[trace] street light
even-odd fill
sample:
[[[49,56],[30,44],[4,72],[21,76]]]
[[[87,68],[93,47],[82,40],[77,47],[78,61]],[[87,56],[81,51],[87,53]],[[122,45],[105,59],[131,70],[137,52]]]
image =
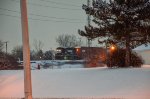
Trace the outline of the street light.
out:
[[[111,65],[111,57],[110,59],[111,54],[118,48],[114,45],[112,45],[108,47],[107,41],[106,43],[106,63],[108,66]]]
[[[116,48],[113,44],[110,48],[111,51],[114,51]]]

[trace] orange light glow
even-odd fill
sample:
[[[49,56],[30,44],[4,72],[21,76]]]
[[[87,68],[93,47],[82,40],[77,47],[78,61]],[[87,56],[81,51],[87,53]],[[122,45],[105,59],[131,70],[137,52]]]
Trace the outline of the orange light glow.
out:
[[[114,50],[116,49],[115,46],[110,46],[112,47],[109,49]]]
[[[77,47],[76,51],[78,52],[79,50]]]

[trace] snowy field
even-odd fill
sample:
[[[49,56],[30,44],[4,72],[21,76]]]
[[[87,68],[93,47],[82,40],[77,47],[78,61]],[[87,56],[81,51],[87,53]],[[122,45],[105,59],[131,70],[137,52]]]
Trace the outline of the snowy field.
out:
[[[109,69],[104,67],[102,68],[77,68],[55,69],[50,69],[32,70],[32,77],[33,97],[58,97],[56,98],[63,97],[70,97],[68,98],[77,97],[85,97],[85,99],[90,97],[97,98],[97,99],[107,97],[129,99],[150,99],[150,66],[148,65],[143,66],[145,67],[140,68],[136,68],[116,69]],[[24,97],[24,85],[23,70],[3,70],[5,71],[0,71],[0,97],[1,99],[7,97]]]
[[[34,70],[38,69],[38,65],[40,65],[40,69],[56,69],[71,68],[84,68],[84,64],[83,66],[84,62],[84,60],[43,60],[39,61],[31,61],[30,65],[31,63],[31,69]],[[21,62],[22,64],[22,61]]]

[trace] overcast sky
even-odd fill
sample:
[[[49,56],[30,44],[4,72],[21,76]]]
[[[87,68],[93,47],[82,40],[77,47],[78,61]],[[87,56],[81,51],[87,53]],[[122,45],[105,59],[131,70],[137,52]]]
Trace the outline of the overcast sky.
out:
[[[30,46],[31,49],[34,49],[33,45],[33,41],[35,40],[39,40],[43,42],[44,44],[43,50],[45,51],[47,50],[54,49],[58,46],[55,39],[58,35],[63,34],[73,34],[77,36],[82,39],[82,40],[85,46],[86,42],[85,37],[82,37],[78,35],[78,29],[84,30],[84,27],[87,23],[87,17],[85,13],[82,9],[82,4],[86,4],[88,0],[26,0],[28,1],[27,5],[28,9],[29,26]],[[10,53],[14,46],[22,45],[22,32],[21,27],[20,8],[20,0],[0,0],[0,38],[3,42],[8,41],[8,50]],[[97,40],[91,45],[96,46],[101,46],[97,44]]]
[[[44,44],[43,50],[55,49],[58,46],[55,40],[56,37],[61,34],[74,34],[80,37],[78,34],[78,29],[84,29],[84,27],[87,23],[86,19],[87,19],[85,12],[82,9],[82,4],[86,4],[88,0],[26,0],[28,1],[27,5],[28,9],[29,27],[30,43],[31,49],[33,49],[33,42],[36,38],[36,40],[41,40]],[[21,28],[20,9],[20,0],[0,0],[0,40],[4,41],[9,41],[8,46],[8,51],[10,52],[14,46],[21,45],[22,45],[22,35]],[[85,38],[81,37],[85,45]]]

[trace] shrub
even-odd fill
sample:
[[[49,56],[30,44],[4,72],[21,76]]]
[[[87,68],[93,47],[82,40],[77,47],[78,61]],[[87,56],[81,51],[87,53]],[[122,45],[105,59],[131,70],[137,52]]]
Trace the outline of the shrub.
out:
[[[18,60],[14,60],[16,59],[11,55],[1,52],[0,53],[0,70],[5,70],[18,69],[22,69],[22,67],[19,67],[17,61]]]
[[[141,56],[140,56],[135,52],[131,51],[130,65],[128,66],[125,65],[125,59],[126,53],[125,49],[118,49],[114,51],[109,53],[109,55],[107,59],[107,66],[111,68],[114,67],[141,67],[141,66],[144,62]]]

